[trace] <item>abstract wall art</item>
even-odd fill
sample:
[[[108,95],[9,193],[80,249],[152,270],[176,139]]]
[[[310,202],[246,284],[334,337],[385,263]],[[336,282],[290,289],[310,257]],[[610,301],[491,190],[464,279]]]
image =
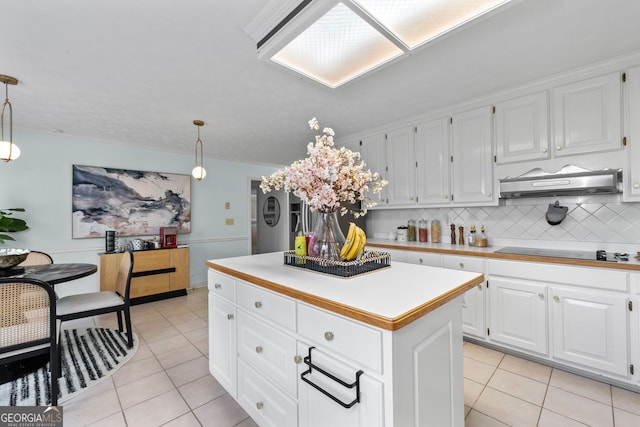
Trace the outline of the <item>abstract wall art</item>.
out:
[[[141,171],[100,167],[73,165],[72,206],[72,238],[104,237],[107,230],[115,230],[119,236],[133,236],[158,235],[160,227],[176,227],[179,233],[189,233],[191,225],[190,180],[189,175]]]

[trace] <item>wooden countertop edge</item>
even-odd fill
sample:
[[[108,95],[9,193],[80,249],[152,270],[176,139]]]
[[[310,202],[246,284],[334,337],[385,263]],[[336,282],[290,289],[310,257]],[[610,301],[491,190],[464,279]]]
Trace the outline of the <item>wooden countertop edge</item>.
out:
[[[382,244],[383,243],[367,243],[367,246],[372,247],[421,252],[426,252],[480,257],[510,260],[551,263],[578,266],[584,266],[602,268],[607,268],[621,270],[640,271],[640,265],[628,264],[623,261],[616,262],[600,261],[596,261],[550,257],[532,256],[512,254],[506,254],[490,252],[478,252],[461,249],[433,248]]]
[[[239,279],[310,304],[382,329],[393,331],[400,329],[417,319],[436,309],[484,281],[484,276],[480,275],[470,281],[466,282],[446,293],[395,318],[390,318],[365,311],[305,292],[295,290],[279,284],[208,261],[205,261],[206,266]]]

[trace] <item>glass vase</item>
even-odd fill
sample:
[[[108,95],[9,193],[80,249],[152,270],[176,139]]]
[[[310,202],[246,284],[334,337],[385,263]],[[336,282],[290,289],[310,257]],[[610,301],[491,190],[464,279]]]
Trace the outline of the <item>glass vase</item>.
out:
[[[309,255],[331,260],[337,261],[341,260],[340,252],[345,242],[345,238],[338,221],[338,212],[326,213],[319,212],[314,215],[314,221],[313,232],[310,238],[308,249]]]

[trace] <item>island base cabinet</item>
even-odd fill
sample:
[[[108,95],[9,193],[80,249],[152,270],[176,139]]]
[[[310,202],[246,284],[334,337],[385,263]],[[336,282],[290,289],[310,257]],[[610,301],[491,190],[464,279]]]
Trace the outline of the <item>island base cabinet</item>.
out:
[[[382,383],[373,378],[365,373],[359,377],[359,401],[349,408],[344,407],[301,379],[301,375],[310,368],[303,362],[298,365],[299,391],[298,399],[299,411],[299,427],[308,427],[346,426],[353,427],[384,427],[384,400]],[[359,369],[345,364],[320,350],[313,348],[311,359],[314,365],[335,376],[346,383],[351,384],[356,381],[356,373]],[[348,404],[356,400],[356,388],[347,388],[326,376],[316,370],[312,369],[311,374],[306,374],[305,378],[317,385],[344,403]],[[308,356],[309,352],[309,345],[302,343],[298,343],[298,354]]]
[[[298,415],[296,403],[275,387],[265,378],[240,359],[238,361],[238,388],[237,401],[260,427],[294,427],[298,426],[297,415]]]
[[[236,331],[235,308],[232,304],[216,296],[209,298],[209,341],[210,345],[209,364],[210,372],[227,391],[231,396],[236,397]],[[213,290],[209,293],[213,296]]]
[[[553,354],[554,358],[582,365],[591,370],[595,369],[624,377],[628,377],[627,342],[626,330],[627,318],[627,298],[623,295],[617,295],[604,292],[593,292],[553,287],[551,291],[552,297],[551,306],[553,341]]]

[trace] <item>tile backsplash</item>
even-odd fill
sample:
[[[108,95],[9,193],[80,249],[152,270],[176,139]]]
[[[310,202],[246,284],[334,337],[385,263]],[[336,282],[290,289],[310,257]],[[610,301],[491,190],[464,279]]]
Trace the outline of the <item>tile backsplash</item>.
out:
[[[605,244],[610,247],[626,247],[635,252],[635,246],[640,246],[640,203],[622,203],[618,197],[597,196],[590,199],[571,198],[559,199],[560,205],[568,207],[568,214],[560,224],[552,226],[546,222],[545,215],[550,204],[554,203],[556,199],[500,200],[500,206],[486,207],[452,207],[423,209],[371,210],[367,215],[367,232],[369,236],[385,234],[396,229],[400,225],[406,225],[408,219],[440,219],[443,229],[443,242],[449,242],[449,225],[465,226],[465,239],[471,225],[479,226],[484,225],[490,240],[494,240],[494,244],[506,245],[519,241],[536,241],[546,247],[559,247],[563,246],[575,248]]]

